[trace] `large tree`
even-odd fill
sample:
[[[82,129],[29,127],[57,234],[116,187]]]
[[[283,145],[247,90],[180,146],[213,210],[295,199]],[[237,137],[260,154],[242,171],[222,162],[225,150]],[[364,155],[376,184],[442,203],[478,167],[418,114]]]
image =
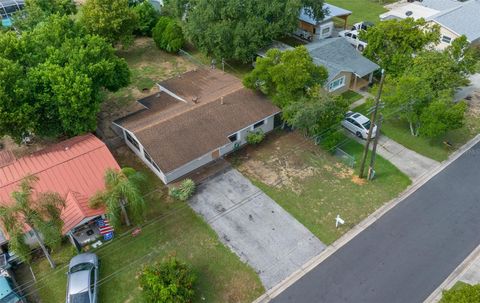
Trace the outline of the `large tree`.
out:
[[[271,97],[276,105],[283,108],[310,93],[311,90],[319,90],[328,78],[328,72],[324,67],[315,65],[306,48],[302,46],[294,49],[283,52],[277,49],[272,49],[268,51],[265,58],[257,58],[254,70],[245,76],[243,82],[246,87],[253,89],[258,89]]]
[[[144,176],[132,168],[125,167],[120,170],[108,169],[105,173],[105,190],[96,194],[90,201],[90,206],[96,208],[100,206],[105,206],[107,210],[107,216],[114,227],[119,227],[122,219],[128,227],[131,225],[131,218],[132,216],[137,219],[143,218],[145,207],[145,202],[141,194],[140,185],[144,180]]]
[[[12,193],[12,198],[14,203],[8,206],[0,206],[0,219],[5,229],[9,236],[9,248],[25,261],[30,261],[30,249],[24,239],[25,226],[30,229],[53,269],[55,264],[48,251],[46,246],[58,246],[61,241],[63,221],[60,216],[62,210],[65,206],[65,202],[58,193],[48,192],[34,194],[33,185],[37,178],[33,176],[30,176],[21,181],[19,190]]]
[[[415,20],[411,18],[407,18],[402,20],[391,20],[380,22],[366,31],[361,31],[361,38],[369,44],[364,51],[364,55],[376,62],[387,71],[390,76],[396,76],[401,74],[411,63],[414,54],[422,50],[429,45],[433,45],[439,42],[440,36],[439,26],[428,23],[423,19]]]
[[[114,91],[129,83],[130,74],[126,61],[116,57],[114,48],[101,37],[85,34],[82,29],[67,16],[52,15],[30,31],[24,31],[20,36],[13,32],[0,33],[0,126],[0,135],[9,135],[18,141],[27,134],[46,136],[75,135],[94,130],[96,126],[96,118],[101,100],[100,93],[103,88]]]
[[[312,8],[308,11],[315,17],[319,19],[323,18],[322,1],[302,0],[273,0],[269,1],[259,0],[244,0],[240,1],[222,0],[215,1],[209,0],[172,0],[166,3],[170,10],[182,15],[185,13],[182,9],[187,9],[185,29],[187,38],[191,40],[197,48],[217,58],[240,60],[246,62],[252,60],[259,49],[269,44],[274,39],[287,33],[293,32],[298,25],[299,10],[305,5]]]
[[[132,44],[133,40],[133,33],[137,26],[137,16],[129,6],[128,0],[87,0],[82,8],[80,21],[86,28],[89,33],[103,37],[112,44],[120,43],[124,46],[128,46]]]

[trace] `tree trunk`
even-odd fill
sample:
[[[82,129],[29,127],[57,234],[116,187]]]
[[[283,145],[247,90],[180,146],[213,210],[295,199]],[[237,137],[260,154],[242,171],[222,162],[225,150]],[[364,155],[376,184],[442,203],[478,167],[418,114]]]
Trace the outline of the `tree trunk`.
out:
[[[37,229],[32,228],[32,231],[38,242],[41,248],[49,263],[52,269],[53,267],[53,270],[56,266],[56,265],[49,253],[43,242],[43,241],[40,236],[36,230]]]
[[[125,199],[122,198],[120,201],[120,205],[122,214],[124,218],[125,222],[127,226],[131,226],[131,223],[128,216],[125,205],[126,203]]]

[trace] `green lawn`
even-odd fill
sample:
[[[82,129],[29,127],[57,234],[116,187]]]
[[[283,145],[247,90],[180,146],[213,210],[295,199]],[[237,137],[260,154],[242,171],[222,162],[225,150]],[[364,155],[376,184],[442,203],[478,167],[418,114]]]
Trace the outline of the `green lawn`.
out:
[[[362,179],[358,179],[356,171],[339,162],[339,159],[331,155],[312,143],[296,132],[288,133],[279,132],[269,135],[268,139],[255,149],[250,147],[236,155],[232,155],[232,161],[239,170],[311,231],[322,241],[327,244],[331,244],[343,234],[381,206],[395,197],[411,183],[408,177],[387,161],[379,157],[377,159],[377,178],[371,182],[366,182]],[[361,145],[353,141],[349,141],[342,149],[354,156],[358,164],[363,150]],[[335,225],[335,218],[338,214],[345,219],[346,224],[337,229]]]
[[[406,147],[418,153],[440,162],[446,160],[451,153],[459,148],[475,136],[480,133],[480,124],[479,113],[473,109],[469,109],[466,114],[465,119],[465,123],[463,127],[459,129],[450,131],[440,137],[431,139],[419,136],[416,137],[411,135],[408,123],[404,120],[393,117],[388,117],[382,125],[382,133]],[[355,108],[355,111],[365,113],[373,104],[364,104]],[[453,147],[447,146],[444,142],[449,142]]]
[[[147,196],[149,225],[143,227],[139,236],[133,237],[128,233],[123,236],[119,236],[106,246],[100,248],[96,251],[101,261],[101,282],[99,294],[99,302],[142,302],[141,295],[136,276],[142,264],[153,262],[167,256],[175,255],[191,265],[197,277],[195,302],[250,302],[259,296],[264,290],[256,273],[248,266],[240,261],[238,257],[222,244],[213,230],[184,203],[173,201],[167,197],[166,191],[160,180],[135,159],[133,153],[124,150],[117,158],[122,165],[132,166],[148,173],[149,179],[149,190],[156,188],[159,190]],[[45,260],[34,263],[33,269],[39,280],[37,287],[43,302],[63,302],[65,295],[66,276],[64,266],[73,254],[71,245],[65,245],[61,250],[55,253],[55,258],[59,264],[60,269],[52,271]],[[159,220],[152,220],[160,216],[164,216]]]
[[[381,1],[371,0],[329,0],[328,3],[348,10],[352,11],[352,15],[348,19],[348,24],[351,25],[358,22],[363,21],[370,21],[375,23],[379,22],[379,15],[387,11],[383,6]],[[393,1],[383,1],[384,3]]]
[[[363,97],[362,95],[354,91],[350,90],[349,90],[345,92],[340,95],[349,103],[347,104],[351,104],[359,100]]]

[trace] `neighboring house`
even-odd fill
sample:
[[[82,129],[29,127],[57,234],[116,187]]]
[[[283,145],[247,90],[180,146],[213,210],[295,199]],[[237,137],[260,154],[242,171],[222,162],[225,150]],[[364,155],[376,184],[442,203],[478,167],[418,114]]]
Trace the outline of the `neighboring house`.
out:
[[[320,40],[331,37],[333,33],[334,29],[334,25],[333,18],[337,17],[344,20],[344,29],[346,29],[348,16],[352,14],[352,12],[347,10],[330,4],[324,3],[323,7],[325,12],[326,12],[324,18],[320,20],[313,18],[309,12],[310,8],[306,7],[301,9],[299,17],[299,24],[298,29],[295,34],[301,37],[310,41],[315,41]]]
[[[463,35],[465,35],[470,43],[476,45],[480,45],[480,0],[470,0],[462,2],[454,0],[424,0],[420,2],[410,3],[380,15],[380,20],[399,19],[403,19],[410,17],[415,19],[424,18],[427,22],[439,24],[441,33],[441,42],[435,47],[440,50],[450,45],[453,40]]]
[[[104,190],[104,175],[107,168],[121,169],[104,143],[91,134],[87,134],[69,139],[27,156],[17,159],[9,152],[2,152],[0,156],[0,204],[7,205],[11,202],[11,194],[19,189],[19,185],[26,176],[33,175],[39,179],[34,185],[34,194],[49,191],[58,193],[66,202],[66,206],[61,213],[61,217],[64,223],[61,234],[68,235],[73,244],[85,244],[101,236],[99,230],[95,224],[95,220],[104,214],[104,209],[91,209],[88,205],[89,199],[99,191]],[[25,241],[30,244],[34,243],[32,231],[26,230]],[[1,244],[5,244],[7,240],[4,232],[0,238]]]
[[[274,117],[281,111],[261,94],[245,88],[238,78],[215,69],[200,69],[187,72],[158,84],[159,92],[137,101],[146,108],[113,122],[113,128],[124,139],[126,143],[149,168],[166,184],[178,179],[200,167],[244,145],[249,132],[262,131],[266,133],[274,129]]]
[[[162,8],[164,5],[164,4],[163,0],[149,0],[150,4],[159,12],[160,12]]]
[[[1,25],[7,27],[8,27],[12,25],[11,18],[12,14],[13,14],[18,11],[23,9],[25,5],[25,1],[23,0],[0,0],[0,5]]]

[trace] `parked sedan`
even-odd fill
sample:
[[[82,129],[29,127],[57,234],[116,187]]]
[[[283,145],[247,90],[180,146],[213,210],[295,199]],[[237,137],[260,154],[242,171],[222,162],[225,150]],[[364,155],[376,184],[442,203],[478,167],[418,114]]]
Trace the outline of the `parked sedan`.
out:
[[[369,119],[363,115],[359,113],[355,113],[351,111],[347,112],[343,121],[341,122],[342,126],[360,138],[365,139],[367,138],[371,123]],[[374,125],[372,134],[370,138],[374,138],[376,133],[377,127],[378,126]]]
[[[92,253],[83,253],[85,254],[80,254],[71,259],[68,272],[67,289],[66,303],[97,303],[97,296],[98,288],[97,284],[98,280],[98,257]]]
[[[348,42],[358,50],[362,53],[367,46],[367,43],[359,39],[359,32],[356,30],[343,30],[345,31],[340,31],[338,35],[345,38]]]

